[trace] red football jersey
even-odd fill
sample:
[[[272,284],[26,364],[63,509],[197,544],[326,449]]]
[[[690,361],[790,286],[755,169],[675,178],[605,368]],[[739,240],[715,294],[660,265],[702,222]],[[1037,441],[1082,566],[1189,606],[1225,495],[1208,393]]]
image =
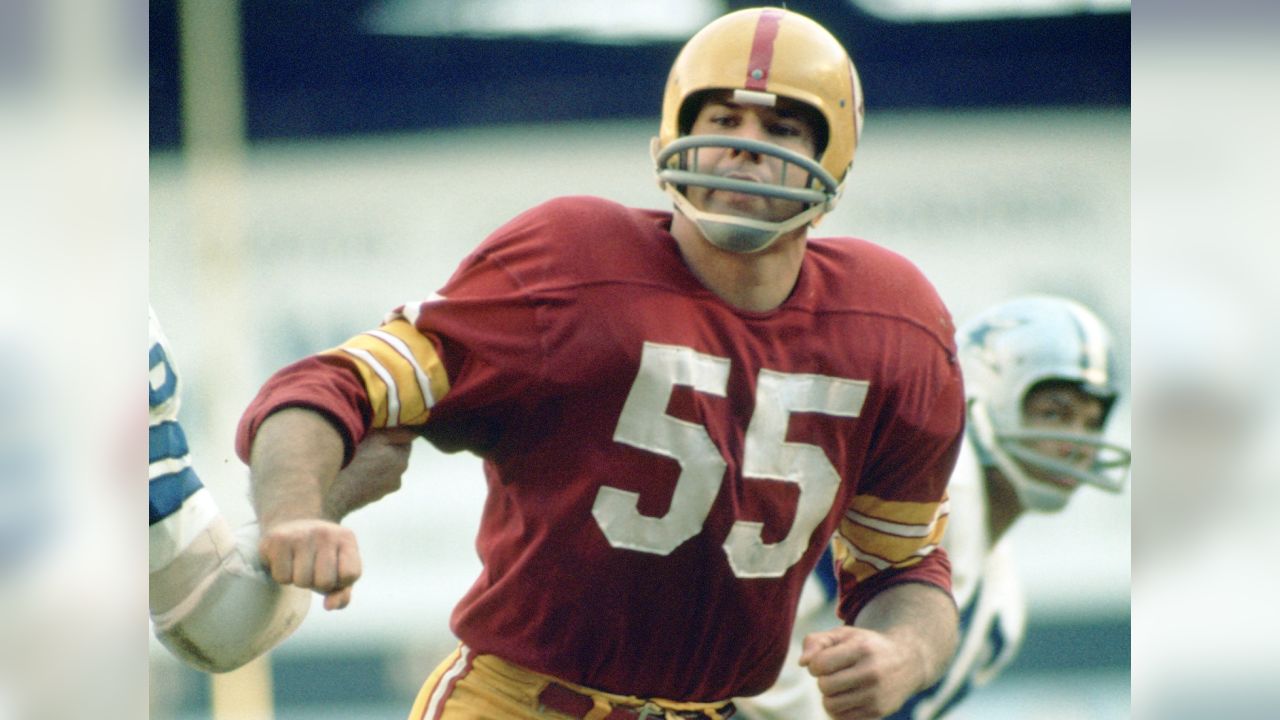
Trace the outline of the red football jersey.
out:
[[[629,209],[599,198],[563,198],[529,210],[497,231],[466,259],[438,295],[396,311],[382,327],[276,373],[245,413],[237,444],[245,459],[260,421],[281,406],[306,405],[329,415],[346,438],[348,454],[371,427],[414,426],[443,450],[469,450],[483,457],[489,491],[476,544],[485,569],[453,613],[452,629],[466,645],[540,672],[613,693],[691,701],[713,701],[761,692],[772,684],[784,660],[800,588],[834,534],[840,563],[843,615],[851,620],[864,601],[887,584],[912,581],[951,587],[946,555],[935,547],[946,524],[945,486],[958,451],[963,422],[963,397],[949,314],[924,276],[904,258],[872,244],[854,239],[811,239],[795,291],[779,308],[766,312],[737,311],[701,285],[685,265],[670,232],[671,213]]]

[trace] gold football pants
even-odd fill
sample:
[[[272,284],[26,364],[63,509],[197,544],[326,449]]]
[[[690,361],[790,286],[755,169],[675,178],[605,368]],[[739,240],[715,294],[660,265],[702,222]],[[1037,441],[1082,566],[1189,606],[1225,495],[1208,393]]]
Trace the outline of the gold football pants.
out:
[[[527,670],[492,655],[478,654],[461,644],[430,675],[419,691],[408,720],[564,720],[568,718],[583,720],[605,720],[641,718],[656,720],[681,720],[696,718],[708,720],[726,720],[734,713],[730,703],[692,703],[640,698],[605,693]]]

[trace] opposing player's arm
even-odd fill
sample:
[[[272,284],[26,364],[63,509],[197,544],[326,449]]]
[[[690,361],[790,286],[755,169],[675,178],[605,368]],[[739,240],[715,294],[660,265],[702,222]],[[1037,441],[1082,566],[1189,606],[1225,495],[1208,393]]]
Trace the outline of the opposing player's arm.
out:
[[[276,646],[294,632],[306,616],[310,603],[309,591],[277,584],[259,567],[257,526],[251,525],[233,534],[224,517],[211,507],[214,516],[173,555],[165,558],[157,548],[172,547],[172,542],[157,541],[158,535],[169,536],[183,532],[173,523],[151,526],[153,568],[149,580],[150,609],[156,636],[177,658],[198,669],[214,673],[232,671]],[[205,492],[192,497],[199,502],[212,502]],[[195,516],[196,507],[185,511]]]
[[[281,643],[300,625],[310,607],[311,595],[305,587],[279,584],[262,567],[258,524],[250,524],[233,533],[208,492],[201,489],[192,494],[175,511],[151,526],[150,607],[157,637],[176,657],[199,669],[214,673],[234,670]],[[352,462],[338,474],[322,501],[325,515],[336,522],[349,512],[399,488],[400,479],[407,466],[411,433],[374,432],[359,446]],[[152,506],[164,505],[159,498]]]
[[[238,668],[287,638],[306,616],[311,594],[296,588],[281,588],[258,567],[256,526],[249,526],[235,535],[191,465],[185,433],[177,418],[180,402],[179,381],[166,341],[155,316],[151,314],[149,364],[150,397],[149,464],[149,606],[156,636],[175,656],[197,669],[220,673]]]

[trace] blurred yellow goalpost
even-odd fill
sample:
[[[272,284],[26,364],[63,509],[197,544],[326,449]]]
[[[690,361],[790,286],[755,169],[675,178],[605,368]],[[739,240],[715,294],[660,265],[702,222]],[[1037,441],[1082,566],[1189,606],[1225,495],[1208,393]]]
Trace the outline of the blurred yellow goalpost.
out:
[[[191,208],[193,249],[199,274],[190,280],[200,304],[197,314],[208,336],[221,339],[206,345],[207,367],[217,368],[219,391],[201,396],[214,427],[234,427],[239,412],[225,398],[238,397],[231,384],[251,375],[244,371],[249,355],[232,351],[242,344],[232,341],[245,327],[243,258],[245,249],[242,204],[245,132],[239,1],[179,0],[179,17],[183,150]],[[211,675],[211,716],[213,720],[273,720],[274,703],[269,653],[232,672]],[[233,482],[218,463],[201,470],[206,483]]]

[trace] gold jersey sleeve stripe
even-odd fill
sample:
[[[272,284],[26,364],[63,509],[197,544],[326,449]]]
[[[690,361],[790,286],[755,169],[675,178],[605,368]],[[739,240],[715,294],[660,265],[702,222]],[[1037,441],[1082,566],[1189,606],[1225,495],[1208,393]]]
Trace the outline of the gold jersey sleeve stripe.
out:
[[[877,572],[891,568],[904,568],[915,564],[934,550],[943,537],[949,516],[949,501],[930,503],[887,501],[868,494],[854,497],[836,532],[836,555],[841,567],[861,581]]]
[[[853,575],[858,582],[862,582],[879,572],[891,568],[903,569],[917,564],[936,549],[937,545],[931,544],[919,548],[908,557],[898,562],[890,562],[884,558],[860,551],[843,536],[837,536],[834,547],[834,555],[838,565],[845,571]]]
[[[912,502],[885,500],[872,495],[856,495],[848,506],[848,511],[889,523],[895,523],[905,525],[930,525],[939,513],[940,502]]]
[[[382,329],[371,331],[366,334],[382,340],[393,348],[411,365],[416,383],[421,391],[427,408],[433,407],[436,401],[436,395],[432,387],[431,379],[422,365],[418,361],[412,349],[399,337]],[[426,350],[430,353],[432,359],[436,359],[434,350],[428,342]]]
[[[396,427],[399,423],[400,413],[399,390],[392,375],[378,360],[372,353],[362,348],[350,347],[352,340],[338,350],[356,360],[356,365],[362,377],[373,412],[372,426],[376,428]]]
[[[949,502],[944,502],[939,506],[930,522],[926,524],[907,524],[893,522],[874,517],[852,510],[846,512],[845,518],[850,521],[878,531],[903,537],[926,537],[931,533],[939,517],[945,517],[949,512]]]
[[[448,392],[449,384],[443,365],[431,341],[405,320],[398,318],[377,329],[354,337],[328,353],[343,353],[352,359],[365,385],[373,410],[373,427],[394,427],[402,425],[419,425],[425,422],[432,407]]]
[[[885,559],[891,563],[897,563],[909,557],[922,547],[937,543],[941,538],[945,523],[945,519],[937,523],[929,534],[921,537],[904,537],[886,533],[843,519],[839,527],[839,536],[864,553]]]

